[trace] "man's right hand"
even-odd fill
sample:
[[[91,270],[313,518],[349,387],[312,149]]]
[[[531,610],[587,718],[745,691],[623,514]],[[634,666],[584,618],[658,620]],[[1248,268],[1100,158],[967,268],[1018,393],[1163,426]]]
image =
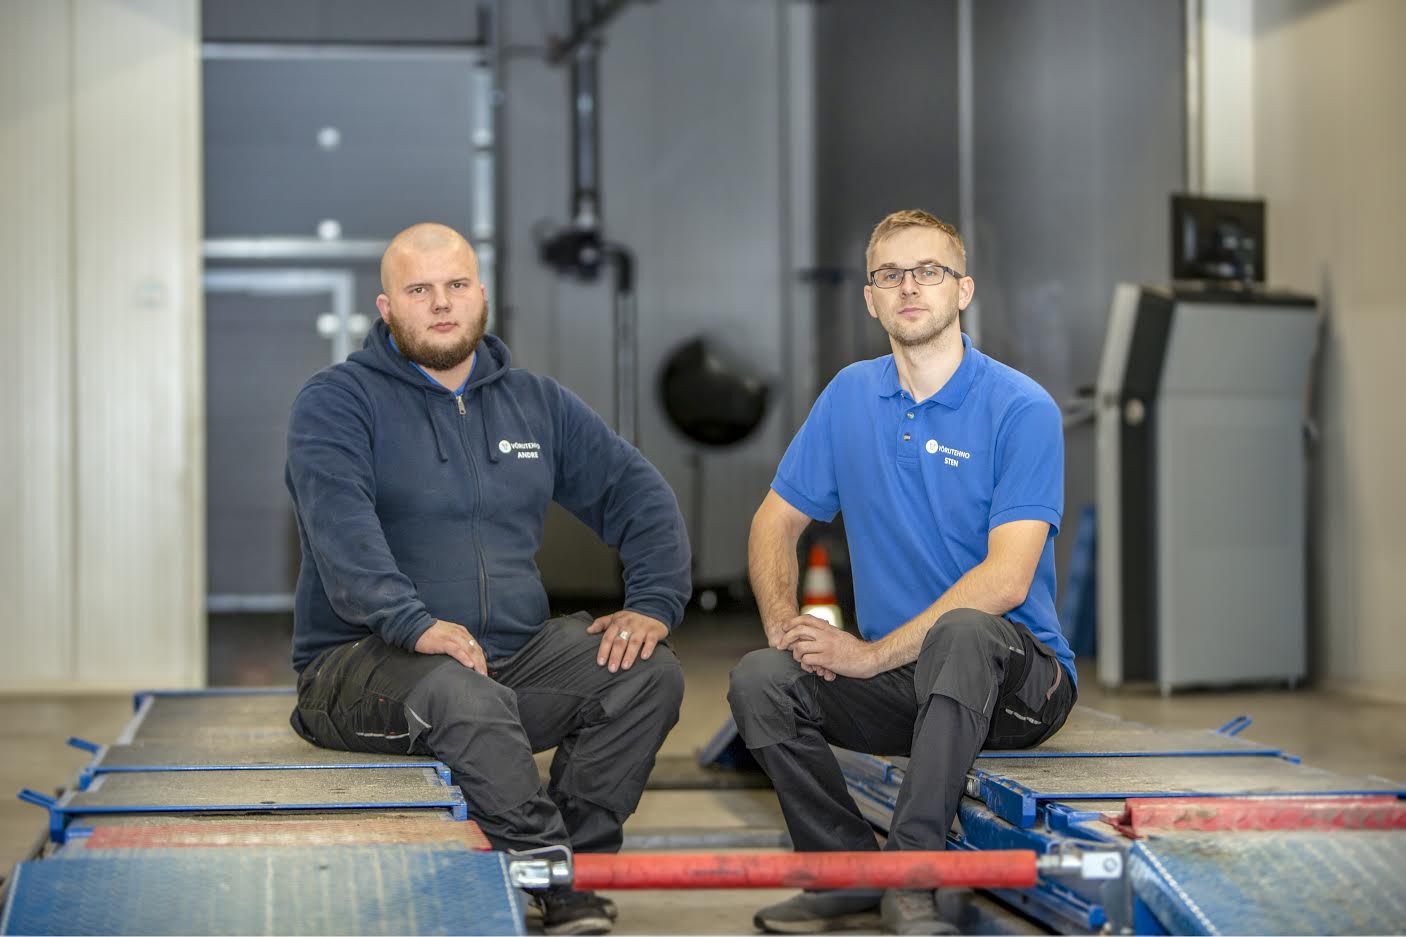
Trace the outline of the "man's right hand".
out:
[[[774,622],[764,621],[763,625],[768,641],[768,646],[772,648],[779,648],[782,637],[793,627],[797,624],[821,625],[831,627],[829,623],[812,615],[806,614],[799,614]],[[801,663],[803,671],[817,675],[828,681],[833,681],[837,675],[823,666]]]
[[[826,624],[826,622],[811,615],[792,612],[770,619],[764,619],[763,625],[767,638],[769,647],[778,648],[784,635],[796,624],[802,623],[817,624]]]
[[[444,654],[452,657],[466,667],[487,676],[486,658],[481,647],[465,627],[456,623],[442,620],[435,620],[431,627],[422,634],[415,644],[415,651],[424,654]]]

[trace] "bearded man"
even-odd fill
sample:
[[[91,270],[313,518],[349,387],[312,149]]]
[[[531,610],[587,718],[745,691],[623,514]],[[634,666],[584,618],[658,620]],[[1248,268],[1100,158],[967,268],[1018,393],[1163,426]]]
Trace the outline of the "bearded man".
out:
[[[459,233],[440,224],[418,224],[395,236],[382,257],[379,320],[359,352],[310,378],[292,405],[286,476],[298,519],[303,560],[296,590],[293,663],[300,676],[292,725],[308,742],[335,749],[432,756],[447,764],[477,823],[500,851],[564,845],[580,852],[618,852],[624,821],[636,808],[659,747],[677,720],[683,689],[680,665],[664,639],[681,618],[690,590],[690,550],[676,498],[657,470],[574,395],[551,379],[510,367],[507,346],[486,332],[486,295],[473,249]],[[583,614],[552,618],[535,560],[549,503],[554,500],[583,521],[622,556],[624,609],[594,620]],[[557,888],[538,896],[548,934],[606,933],[611,928],[614,904],[591,893]],[[543,791],[532,753],[554,747],[549,783]]]
[[[1062,513],[1063,454],[1061,414],[1053,400],[1033,380],[977,351],[959,325],[975,289],[956,229],[922,210],[890,214],[873,230],[866,253],[865,306],[888,334],[892,354],[844,368],[823,391],[782,459],[767,496],[754,517],[749,542],[749,571],[769,647],[747,655],[732,672],[729,700],[743,739],[773,782],[796,851],[877,850],[874,834],[850,795],[830,745],[877,754],[910,756],[885,849],[941,850],[958,808],[967,773],[981,748],[1019,748],[1036,744],[1060,729],[1076,699],[1073,657],[1055,614],[1053,541]],[[932,890],[807,891],[756,914],[757,928],[780,933],[810,933],[865,924],[876,909],[887,934],[957,933],[939,914]],[[854,579],[859,636],[799,612],[796,601],[798,536],[812,520],[827,522],[842,510]]]

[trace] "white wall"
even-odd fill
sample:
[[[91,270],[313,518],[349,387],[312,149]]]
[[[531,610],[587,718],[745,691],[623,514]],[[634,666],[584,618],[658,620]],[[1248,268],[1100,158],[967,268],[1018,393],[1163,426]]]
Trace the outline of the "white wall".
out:
[[[6,339],[0,346],[0,392],[7,404],[0,410],[0,593],[7,598],[0,613],[0,632],[9,652],[0,656],[0,686],[65,679],[71,667],[75,592],[69,587],[74,545],[74,434],[72,349],[73,311],[70,252],[72,236],[70,58],[66,53],[71,25],[68,4],[35,1],[0,5],[0,270],[9,298],[0,308]]]
[[[1255,192],[1254,62],[1255,58],[1253,0],[1204,0],[1199,38],[1201,70],[1199,110],[1201,119],[1198,133],[1192,134],[1192,140],[1200,146],[1199,161],[1193,153],[1193,165],[1201,167],[1204,194],[1232,197],[1249,196]]]
[[[1389,0],[1205,0],[1202,26],[1205,183],[1208,194],[1256,194],[1267,199],[1267,265],[1270,282],[1320,295],[1327,318],[1315,400],[1321,439],[1314,451],[1310,540],[1311,668],[1324,683],[1364,695],[1406,701],[1406,643],[1401,640],[1399,579],[1406,566],[1406,424],[1397,405],[1401,349],[1406,346],[1406,293],[1401,276],[1402,218],[1406,216],[1406,175],[1400,170],[1406,147],[1406,62],[1398,48],[1406,30],[1406,4]]]
[[[0,590],[9,600],[0,614],[0,690],[196,685],[204,682],[203,415],[200,358],[203,313],[200,292],[199,33],[197,0],[10,0],[0,7],[0,276],[13,295],[4,310],[8,339],[0,380],[10,404],[0,414],[4,487],[0,494]]]
[[[1402,636],[1401,578],[1406,568],[1406,424],[1399,401],[1402,348],[1406,348],[1406,282],[1402,278],[1406,205],[1406,103],[1406,59],[1400,52],[1406,32],[1406,4],[1393,0],[1263,0],[1255,5],[1254,99],[1254,178],[1268,205],[1267,268],[1273,281],[1324,295],[1327,319],[1319,408],[1322,433],[1315,518],[1319,639],[1314,650],[1317,670],[1331,685],[1406,702],[1406,643]]]

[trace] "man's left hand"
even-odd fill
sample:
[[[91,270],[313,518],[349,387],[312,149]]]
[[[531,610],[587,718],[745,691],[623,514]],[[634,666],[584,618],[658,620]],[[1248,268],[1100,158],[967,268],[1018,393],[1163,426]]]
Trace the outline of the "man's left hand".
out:
[[[806,615],[785,623],[785,631],[777,645],[778,649],[790,652],[802,666],[829,679],[828,674],[859,678],[869,678],[877,673],[870,644],[839,628],[830,625],[806,620]]]
[[[613,673],[621,669],[630,669],[637,659],[648,659],[652,654],[657,643],[668,635],[668,628],[663,622],[634,611],[625,610],[593,620],[587,631],[592,634],[603,633],[597,659],[598,665],[605,666]]]

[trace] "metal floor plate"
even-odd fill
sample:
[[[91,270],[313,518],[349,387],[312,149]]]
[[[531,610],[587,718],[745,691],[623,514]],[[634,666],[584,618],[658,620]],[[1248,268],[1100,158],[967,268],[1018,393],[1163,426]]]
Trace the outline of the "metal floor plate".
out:
[[[503,854],[419,845],[386,845],[327,848],[93,850],[94,854],[61,861],[23,862],[16,867],[0,922],[0,934],[58,934],[525,934],[521,893],[509,883]]]
[[[288,721],[296,699],[291,692],[252,693],[156,694],[143,696],[137,712],[118,743],[157,739],[189,740],[234,733],[252,734],[259,731],[280,734],[291,731]]]
[[[1164,755],[1188,755],[1247,754],[1280,755],[1280,750],[1211,730],[1175,730],[1158,728],[1130,721],[1093,709],[1076,705],[1065,724],[1051,739],[1031,749],[1013,750],[984,750],[979,757],[983,759],[998,759],[1032,757],[1084,757]]]
[[[267,768],[382,767],[437,767],[440,763],[429,757],[374,754],[327,749],[311,745],[286,726],[279,734],[243,734],[217,739],[207,737],[188,739],[142,739],[127,745],[105,746],[84,770],[85,776],[116,772]]]
[[[1094,758],[1074,765],[1031,761],[976,766],[975,771],[1001,781],[1007,781],[1040,792],[1040,799],[1070,799],[1197,794],[1250,794],[1348,792],[1405,792],[1400,786],[1386,780],[1343,775],[1322,769],[1272,758],[1250,756],[1241,758],[1213,757]]]
[[[1138,896],[1159,920],[1149,932],[1194,933],[1399,933],[1406,919],[1406,835],[1396,832],[1174,834],[1132,843],[1121,838],[1102,818],[1119,814],[1126,796],[1157,797],[1203,795],[1390,792],[1400,797],[1406,790],[1383,779],[1346,776],[1251,751],[1195,756],[1184,735],[1215,745],[1235,742],[1215,733],[1165,733],[1115,719],[1096,747],[1087,733],[1111,717],[1087,709],[1055,738],[1080,746],[1126,749],[1139,742],[1146,751],[1135,757],[1108,755],[1072,758],[981,758],[972,769],[984,804],[963,800],[961,835],[982,848],[1024,848],[1043,842],[1098,843],[1122,849],[1127,842],[1142,857],[1130,867]],[[876,757],[835,749],[851,795],[862,813],[877,828],[888,830],[907,759]],[[1082,892],[1067,883],[1043,883],[1038,890],[1015,895],[1024,911],[1060,933],[1098,930],[1105,911],[1100,894]],[[1149,754],[1164,747],[1172,754]]]
[[[1248,756],[1244,757],[1201,757],[1091,758],[1079,760],[1076,766],[1058,759],[1032,759],[977,763],[972,773],[978,784],[980,797],[1007,820],[1023,827],[1033,824],[1038,803],[1054,800],[1117,799],[1136,797],[1263,795],[1298,793],[1327,794],[1406,793],[1400,786],[1386,780],[1347,776],[1277,758]]]
[[[1172,934],[1400,934],[1406,921],[1406,836],[1390,831],[1334,831],[1330,832],[1196,833],[1159,834],[1138,842],[1132,848],[1129,869],[1135,891]]]
[[[212,813],[166,815],[150,813],[100,814],[85,818],[84,826],[91,828],[128,825],[151,826],[233,822],[257,825],[269,823],[303,823],[309,818],[296,812],[262,813]],[[456,822],[449,810],[429,810],[417,808],[400,809],[394,808],[340,809],[333,818],[341,822],[413,820],[434,820],[438,822]]]
[[[1015,750],[983,750],[978,756],[977,766],[993,773],[1008,773],[1005,762],[1020,760],[1051,760],[1099,758],[1213,757],[1248,756],[1277,757],[1282,751],[1214,731],[1165,730],[1130,721],[1086,707],[1076,706],[1064,726],[1052,739],[1035,748]],[[876,756],[833,747],[847,776],[885,785],[902,785],[909,759],[902,756]],[[1078,773],[1085,769],[1049,768],[1054,773]]]
[[[316,771],[262,770],[135,773],[101,774],[88,789],[66,793],[55,809],[68,814],[147,811],[309,809],[375,807],[463,807],[462,793],[431,768],[405,769],[334,768]]]

